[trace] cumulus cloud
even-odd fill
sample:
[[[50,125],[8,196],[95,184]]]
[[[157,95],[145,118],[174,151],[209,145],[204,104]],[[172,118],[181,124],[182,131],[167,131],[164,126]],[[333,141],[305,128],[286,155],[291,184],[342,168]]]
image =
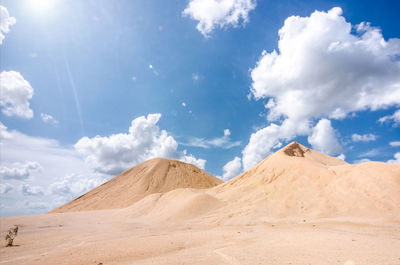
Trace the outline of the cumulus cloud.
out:
[[[389,160],[386,162],[390,163],[395,164],[400,164],[400,152],[398,152],[394,154],[394,159]]]
[[[224,165],[223,170],[223,174],[222,178],[225,182],[226,181],[240,174],[242,166],[241,159],[242,158],[236,157],[235,158]]]
[[[43,122],[51,124],[55,126],[57,126],[59,123],[60,122],[51,115],[45,113],[41,113],[41,118]]]
[[[201,34],[205,37],[209,37],[211,32],[217,27],[221,28],[225,28],[229,26],[237,27],[241,24],[245,24],[249,21],[248,13],[256,7],[256,0],[191,0],[185,9],[182,14],[198,21],[198,23],[196,27]]]
[[[68,174],[63,177],[50,185],[50,193],[60,196],[59,201],[66,202],[100,185],[106,181],[106,179],[102,177],[86,177],[82,175],[76,174]]]
[[[137,164],[152,158],[161,157],[180,160],[185,162],[189,162],[194,164],[203,169],[206,161],[202,159],[197,159],[191,155],[187,155],[186,152],[181,152],[177,150],[178,144],[173,137],[168,134],[166,130],[161,130],[157,124],[162,114],[150,114],[146,117],[142,116],[133,120],[128,133],[124,133],[114,134],[106,137],[96,136],[92,138],[84,137],[79,140],[75,145],[75,149],[80,153],[85,156],[87,163],[97,172],[109,174],[117,174]]]
[[[31,186],[27,184],[23,184],[21,188],[22,193],[27,196],[42,196],[44,194],[43,189],[42,187],[36,186]]]
[[[342,153],[343,154],[341,154],[336,157],[342,160],[345,161],[346,155]]]
[[[1,45],[5,37],[5,34],[9,32],[10,30],[9,28],[16,23],[16,19],[15,18],[10,16],[8,11],[5,7],[0,5],[0,45]]]
[[[22,180],[27,179],[30,175],[32,171],[40,168],[40,164],[35,161],[30,161],[23,164],[19,163],[14,163],[11,167],[3,166],[5,165],[0,166],[0,176],[4,179],[9,179]]]
[[[0,106],[4,115],[9,116],[17,116],[23,118],[29,119],[33,117],[33,112],[30,108],[29,100],[32,98],[34,91],[30,84],[23,77],[19,72],[11,71],[2,71],[0,74]]]
[[[218,148],[229,149],[241,145],[241,141],[231,141],[230,137],[230,133],[231,134],[229,129],[225,129],[224,131],[224,135],[223,136],[210,139],[201,138],[195,137],[190,137],[187,142],[181,142],[182,145],[187,146],[206,148]]]
[[[256,99],[269,97],[273,100],[269,105],[269,120],[276,120],[282,117],[300,120],[314,117],[327,116],[334,118],[344,118],[350,112],[369,109],[374,110],[400,104],[400,60],[396,59],[400,54],[400,39],[384,39],[379,28],[372,27],[367,23],[362,23],[354,27],[343,18],[341,8],[336,7],[326,12],[315,11],[310,17],[303,17],[293,16],[286,19],[284,25],[279,31],[279,50],[268,53],[264,51],[256,66],[251,73],[253,81],[251,91]]]
[[[13,185],[12,185],[9,183],[0,183],[0,194],[6,194],[14,189]]]
[[[349,113],[368,109],[372,111],[400,104],[400,39],[394,38],[385,41],[379,28],[372,27],[369,23],[364,23],[354,26],[347,22],[343,16],[341,8],[336,7],[326,12],[315,11],[308,17],[291,16],[285,20],[284,25],[279,31],[278,49],[271,52],[263,51],[260,58],[255,67],[251,72],[252,81],[251,92],[255,99],[269,99],[265,106],[268,111],[267,118],[270,124],[251,135],[248,145],[244,148],[242,157],[244,169],[256,164],[271,153],[271,148],[283,140],[286,141],[300,135],[311,135],[308,140],[319,150],[332,154],[340,152],[340,146],[333,132],[330,123],[326,118],[337,119],[346,118]],[[316,127],[312,128],[313,121],[323,118]],[[330,138],[324,139],[320,137],[325,133]]]
[[[375,141],[377,138],[377,136],[373,134],[366,134],[362,135],[358,134],[353,134],[352,136],[352,140],[355,142],[364,142]]]
[[[242,152],[243,168],[247,170],[262,160],[268,155],[270,154],[274,146],[279,146],[280,142],[280,135],[281,127],[275,124],[271,124],[271,125],[259,130],[251,135],[249,142]]]
[[[397,127],[396,126],[400,125],[400,109],[396,111],[395,110],[394,114],[382,117],[379,120],[380,123],[393,123],[393,126]]]
[[[400,141],[393,141],[389,143],[390,146],[395,147],[400,147]]]
[[[230,136],[231,133],[229,129],[225,129],[224,132],[224,136]]]
[[[0,123],[0,140],[6,139],[11,137],[11,135],[8,131],[7,127],[1,122]],[[1,145],[1,141],[0,143]]]
[[[316,125],[313,129],[312,134],[308,137],[308,141],[312,146],[315,149],[323,153],[330,155],[334,155],[340,153],[342,149],[336,137],[336,133],[331,125],[331,121],[327,119],[321,119]]]
[[[205,169],[206,160],[202,159],[198,159],[193,156],[192,154],[188,155],[186,150],[183,150],[183,156],[181,155],[180,154],[178,159],[186,163],[188,163],[193,164],[202,169]]]

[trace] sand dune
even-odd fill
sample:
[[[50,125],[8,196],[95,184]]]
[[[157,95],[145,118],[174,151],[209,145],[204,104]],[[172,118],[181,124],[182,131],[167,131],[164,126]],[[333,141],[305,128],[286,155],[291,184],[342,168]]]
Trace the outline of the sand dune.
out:
[[[292,143],[264,160],[248,171],[235,178],[212,189],[216,193],[213,195],[221,200],[229,202],[236,208],[251,208],[250,212],[257,212],[263,218],[290,218],[300,220],[307,217],[312,219],[329,218],[349,218],[353,220],[363,220],[400,222],[400,166],[391,164],[375,162],[369,162],[357,165],[351,165],[337,158],[331,157],[305,147],[297,143]]]
[[[105,209],[122,208],[129,206],[150,194],[167,192],[179,188],[192,188],[203,189],[213,187],[223,182],[193,165],[174,160],[156,158],[145,162],[134,167],[126,171],[107,182],[66,204],[54,209],[51,213],[62,212],[81,211]]]

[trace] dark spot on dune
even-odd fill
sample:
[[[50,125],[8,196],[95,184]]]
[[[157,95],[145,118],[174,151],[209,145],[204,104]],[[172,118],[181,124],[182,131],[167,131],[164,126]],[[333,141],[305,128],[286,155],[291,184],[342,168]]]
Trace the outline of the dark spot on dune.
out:
[[[286,147],[286,149],[284,149],[284,153],[289,156],[304,157],[304,154],[307,150],[308,149],[304,150],[303,149],[297,142],[293,142],[293,143]]]

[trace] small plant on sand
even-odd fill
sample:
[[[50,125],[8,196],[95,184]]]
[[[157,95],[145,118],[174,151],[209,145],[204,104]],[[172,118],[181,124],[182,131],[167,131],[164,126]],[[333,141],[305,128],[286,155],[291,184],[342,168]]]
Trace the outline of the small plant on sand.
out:
[[[13,242],[18,233],[18,225],[13,226],[15,227],[9,229],[8,232],[5,237],[6,243],[6,247],[13,246]]]

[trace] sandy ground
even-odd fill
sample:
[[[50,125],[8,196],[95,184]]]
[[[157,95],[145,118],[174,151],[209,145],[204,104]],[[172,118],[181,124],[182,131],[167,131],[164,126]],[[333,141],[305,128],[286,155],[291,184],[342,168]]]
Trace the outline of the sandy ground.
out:
[[[370,225],[332,222],[304,223],[265,223],[254,225],[205,225],[191,222],[150,224],[140,219],[128,219],[117,210],[104,210],[88,212],[50,214],[31,216],[3,218],[0,219],[2,237],[8,228],[17,223],[20,227],[19,233],[15,241],[16,247],[0,247],[0,264],[70,264],[147,264],[347,264],[385,264],[396,265],[400,264],[400,225],[384,225],[378,226]]]

